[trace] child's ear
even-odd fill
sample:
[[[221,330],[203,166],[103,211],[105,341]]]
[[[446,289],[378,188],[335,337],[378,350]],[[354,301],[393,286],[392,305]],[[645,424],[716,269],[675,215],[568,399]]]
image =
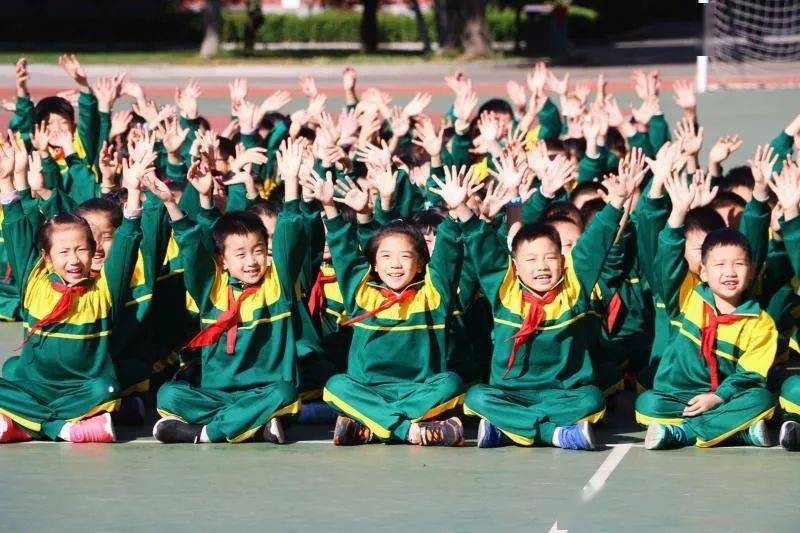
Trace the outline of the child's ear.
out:
[[[705,266],[701,261],[700,267],[700,271],[699,275],[702,282],[707,283],[708,279],[707,271],[706,270]]]

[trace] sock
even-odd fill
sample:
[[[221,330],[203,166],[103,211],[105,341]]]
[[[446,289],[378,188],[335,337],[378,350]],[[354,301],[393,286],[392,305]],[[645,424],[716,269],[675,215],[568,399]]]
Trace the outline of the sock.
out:
[[[201,443],[209,443],[211,442],[208,436],[206,428],[208,426],[203,426],[200,434],[199,441]]]
[[[71,428],[73,425],[73,423],[66,422],[64,425],[61,429],[58,434],[58,438],[68,442],[70,441],[70,432]]]
[[[408,436],[407,437],[407,441],[412,444],[419,444],[421,440],[420,428],[417,423],[412,423],[409,428]]]

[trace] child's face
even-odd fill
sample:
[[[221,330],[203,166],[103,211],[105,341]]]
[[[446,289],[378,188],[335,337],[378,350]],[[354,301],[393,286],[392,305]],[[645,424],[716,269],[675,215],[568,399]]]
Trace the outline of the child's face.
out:
[[[436,237],[436,233],[432,231],[427,231],[423,236],[428,250],[429,256],[432,256],[434,250]]]
[[[582,233],[579,227],[575,223],[558,221],[552,224],[559,234],[561,241],[561,254],[565,257],[570,254]]]
[[[600,197],[599,193],[596,191],[584,191],[577,195],[572,201],[573,205],[580,210],[586,203],[590,201]]]
[[[684,256],[686,261],[687,261],[689,270],[695,275],[699,275],[701,264],[701,253],[702,245],[708,233],[698,230],[691,230],[686,232],[685,247],[685,252]]]
[[[73,132],[73,125],[71,121],[55,113],[50,113],[47,119],[46,125],[47,131],[49,135],[62,132]]]
[[[54,230],[51,234],[51,245],[49,250],[43,252],[45,260],[51,270],[63,279],[67,284],[71,285],[89,277],[92,263],[93,252],[89,238],[84,228],[76,225],[69,225]]]
[[[84,216],[91,228],[96,244],[96,249],[92,261],[91,267],[92,271],[99,272],[108,256],[114,237],[116,229],[113,225],[110,218],[107,214],[100,212],[88,212]]]
[[[700,279],[709,285],[714,295],[721,298],[731,304],[738,304],[752,277],[750,260],[746,251],[740,247],[727,245],[729,246],[718,246],[708,251],[705,260],[701,265]]]
[[[267,244],[259,234],[249,233],[245,235],[230,235],[225,239],[222,257],[222,266],[232,276],[246,285],[253,285],[259,283],[264,276],[269,264]]]
[[[543,294],[553,288],[561,279],[563,272],[563,257],[555,242],[545,237],[540,237],[533,240],[519,243],[514,253],[513,262],[519,279],[527,286],[538,293]]]
[[[390,234],[383,237],[380,242],[377,249],[374,269],[380,279],[386,286],[394,291],[399,291],[406,288],[422,270],[422,263],[410,238],[404,235],[394,235]]]
[[[272,247],[273,237],[275,230],[277,221],[277,217],[273,215],[259,214],[259,217],[266,228],[269,239],[267,245],[267,249],[268,261],[271,265],[272,257]]]
[[[725,222],[726,226],[730,228],[737,228],[743,212],[743,208],[738,205],[735,204],[731,205],[725,205],[715,208]]]

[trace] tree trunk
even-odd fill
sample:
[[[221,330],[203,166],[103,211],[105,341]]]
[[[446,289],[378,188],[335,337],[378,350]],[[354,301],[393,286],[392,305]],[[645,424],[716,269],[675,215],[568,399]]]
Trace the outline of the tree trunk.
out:
[[[414,13],[415,18],[417,25],[419,36],[423,46],[423,52],[428,54],[431,50],[431,42],[426,22],[420,7],[418,0],[409,0],[410,7]]]
[[[436,0],[435,4],[437,23],[441,26],[437,28],[438,33],[438,39],[441,52],[445,52],[459,50],[461,44],[459,27],[460,15],[460,0]]]
[[[259,28],[264,22],[264,17],[261,8],[261,4],[260,0],[248,0],[247,5],[247,18],[244,31],[244,46],[245,50],[252,53],[254,50],[257,32]]]
[[[204,37],[200,47],[200,57],[207,58],[217,54],[219,49],[221,28],[221,11],[220,0],[206,0],[203,10],[203,17],[205,29]]]
[[[378,39],[377,18],[378,0],[364,0],[363,5],[363,10],[361,24],[361,35],[362,47],[365,52],[373,52],[377,51]]]
[[[470,58],[487,55],[491,52],[491,42],[486,14],[487,0],[461,0],[459,3],[461,7],[461,15],[463,18],[463,23],[461,35],[461,42],[462,48],[466,57]]]

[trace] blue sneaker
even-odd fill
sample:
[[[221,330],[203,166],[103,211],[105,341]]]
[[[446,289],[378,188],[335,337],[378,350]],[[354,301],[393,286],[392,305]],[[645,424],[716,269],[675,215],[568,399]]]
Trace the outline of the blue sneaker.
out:
[[[329,407],[327,403],[319,401],[314,401],[307,403],[303,403],[297,420],[298,424],[333,424],[336,420],[338,415],[333,409]]]
[[[645,437],[645,448],[650,450],[674,448],[686,446],[691,444],[683,426],[656,423],[652,423],[648,427]]]
[[[762,447],[771,447],[772,443],[766,423],[763,419],[750,426],[745,430],[738,432],[729,439],[729,444]]]
[[[581,450],[592,450],[596,449],[595,440],[591,424],[585,421],[573,425],[557,428],[554,440],[554,444],[562,449]]]
[[[481,419],[479,424],[477,442],[477,446],[480,448],[488,448],[512,445],[512,442],[510,438],[487,420]]]

